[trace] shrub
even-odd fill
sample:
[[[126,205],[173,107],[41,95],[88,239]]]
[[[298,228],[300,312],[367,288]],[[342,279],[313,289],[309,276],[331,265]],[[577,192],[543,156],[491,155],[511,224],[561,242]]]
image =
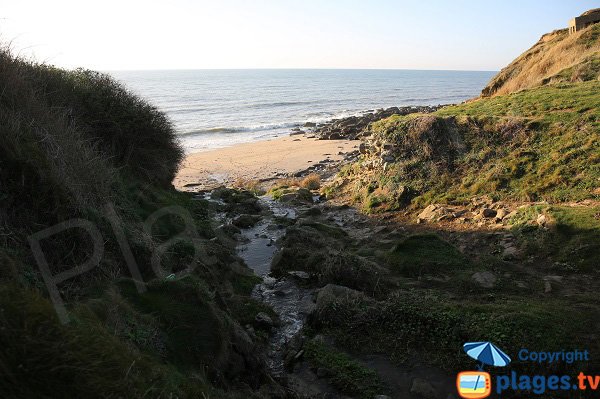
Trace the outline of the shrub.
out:
[[[309,190],[317,190],[319,189],[321,185],[320,181],[320,177],[317,173],[312,173],[307,176],[303,179],[301,180],[300,185],[302,187]]]

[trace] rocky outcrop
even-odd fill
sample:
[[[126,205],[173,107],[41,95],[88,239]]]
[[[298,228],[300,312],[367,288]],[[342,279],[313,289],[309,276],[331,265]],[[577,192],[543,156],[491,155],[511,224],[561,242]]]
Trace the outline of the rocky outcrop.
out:
[[[394,107],[389,108],[366,113],[358,116],[353,116],[340,119],[335,119],[322,125],[317,125],[313,133],[321,139],[358,139],[362,137],[368,132],[368,128],[371,123],[384,119],[393,115],[406,115],[414,113],[430,113],[435,111],[442,107],[441,104],[436,106],[416,106]]]

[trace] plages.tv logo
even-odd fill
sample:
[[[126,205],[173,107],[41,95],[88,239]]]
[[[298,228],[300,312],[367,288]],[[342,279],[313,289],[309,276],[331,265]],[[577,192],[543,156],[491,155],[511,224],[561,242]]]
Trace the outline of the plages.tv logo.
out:
[[[497,367],[503,367],[508,365],[511,361],[510,357],[490,342],[472,342],[463,344],[463,349],[469,356],[477,361],[477,371],[463,371],[458,374],[456,383],[458,393],[462,398],[469,399],[480,399],[487,398],[492,391],[491,375],[483,370],[485,365]]]

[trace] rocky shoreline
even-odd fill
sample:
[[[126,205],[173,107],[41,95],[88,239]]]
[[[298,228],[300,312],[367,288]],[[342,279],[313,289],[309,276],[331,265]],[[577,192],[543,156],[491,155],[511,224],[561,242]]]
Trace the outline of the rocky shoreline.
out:
[[[310,130],[306,132],[299,128],[295,129],[292,134],[296,134],[309,133],[323,140],[337,140],[341,139],[356,140],[361,138],[368,132],[368,128],[371,123],[384,119],[393,115],[400,115],[402,116],[415,113],[431,113],[448,105],[435,105],[431,106],[428,105],[424,106],[411,106],[393,107],[377,110],[366,110],[363,114],[332,120],[322,124],[318,124],[310,122],[305,123],[303,127]]]

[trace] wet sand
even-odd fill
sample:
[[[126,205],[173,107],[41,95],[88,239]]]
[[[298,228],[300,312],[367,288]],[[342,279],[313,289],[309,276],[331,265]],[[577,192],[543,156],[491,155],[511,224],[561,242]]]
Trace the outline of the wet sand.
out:
[[[357,150],[360,141],[346,140],[319,140],[315,138],[309,138],[302,135],[298,135],[263,141],[241,144],[230,147],[189,154],[184,161],[180,170],[174,181],[174,185],[178,189],[188,191],[199,191],[233,183],[239,180],[266,180],[288,176],[307,169],[313,165],[325,161],[325,164],[343,160],[345,154]]]

